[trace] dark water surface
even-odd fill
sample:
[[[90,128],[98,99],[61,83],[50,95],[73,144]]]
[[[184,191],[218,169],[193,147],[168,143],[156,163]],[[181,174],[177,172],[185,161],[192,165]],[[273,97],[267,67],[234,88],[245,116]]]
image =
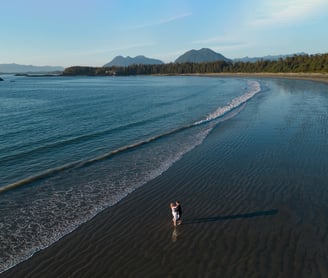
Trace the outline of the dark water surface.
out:
[[[215,127],[218,140],[222,141],[222,164],[240,180],[240,184],[248,184],[251,179],[255,189],[267,194],[265,187],[275,182],[277,192],[283,191],[287,181],[298,196],[304,195],[305,202],[312,202],[319,206],[325,202],[318,188],[327,183],[328,155],[328,104],[327,85],[308,81],[284,80],[257,80],[226,78],[169,77],[81,78],[30,78],[9,76],[0,85],[0,191],[0,241],[0,272],[32,255],[35,251],[48,246],[104,209],[116,203],[132,191],[166,171],[173,163],[202,142]],[[239,160],[230,165],[229,156],[238,155]],[[297,186],[305,183],[309,186]]]

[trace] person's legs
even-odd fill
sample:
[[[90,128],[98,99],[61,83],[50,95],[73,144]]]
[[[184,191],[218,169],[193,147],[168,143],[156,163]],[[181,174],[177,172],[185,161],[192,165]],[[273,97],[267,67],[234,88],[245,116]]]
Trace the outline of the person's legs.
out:
[[[173,223],[175,227],[177,224],[178,215],[175,211],[173,214]]]

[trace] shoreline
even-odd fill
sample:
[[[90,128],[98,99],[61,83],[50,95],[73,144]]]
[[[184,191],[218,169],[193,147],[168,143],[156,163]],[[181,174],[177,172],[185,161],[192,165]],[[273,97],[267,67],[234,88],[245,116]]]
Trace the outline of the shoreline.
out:
[[[287,79],[306,80],[327,83],[328,85],[328,73],[282,73],[283,72],[277,73],[270,73],[264,72],[248,73],[244,72],[236,73],[225,72],[227,73],[220,72],[222,73],[202,73],[170,74],[150,74],[150,76],[194,76],[217,77],[239,77],[244,78],[242,77],[251,78],[255,77],[262,78],[278,78]],[[28,74],[20,74],[17,76],[36,77],[68,77],[70,76],[60,74],[56,75],[57,74],[34,75]],[[95,76],[91,75],[88,77],[95,77],[100,76],[109,77],[106,75],[97,75]],[[89,76],[87,75],[72,75],[77,77],[82,76]],[[138,76],[144,76],[142,73]],[[0,81],[3,81],[0,76]]]
[[[251,78],[255,77],[262,78],[280,78],[287,79],[306,80],[315,81],[319,82],[328,83],[328,73],[208,73],[204,74],[180,74],[183,76],[196,76],[217,77],[251,77]]]

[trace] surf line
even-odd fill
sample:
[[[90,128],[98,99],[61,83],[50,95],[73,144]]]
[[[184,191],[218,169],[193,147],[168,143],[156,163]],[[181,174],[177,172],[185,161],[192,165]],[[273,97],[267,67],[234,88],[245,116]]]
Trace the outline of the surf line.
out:
[[[213,113],[209,114],[206,118],[195,123],[196,124],[200,124],[208,122],[216,119],[223,116],[224,115],[245,103],[252,98],[258,93],[261,91],[261,87],[259,82],[255,81],[248,81],[248,86],[250,90],[242,95],[231,100],[227,105],[222,107],[218,107]]]
[[[23,157],[26,155],[45,151],[45,150],[57,147],[66,146],[67,144],[71,144],[78,143],[86,139],[93,138],[100,136],[105,135],[111,132],[116,132],[120,130],[127,129],[135,126],[140,125],[159,119],[164,116],[169,116],[173,113],[168,113],[164,115],[152,118],[153,119],[148,119],[141,121],[134,122],[129,124],[112,128],[98,132],[92,133],[70,138],[69,139],[53,143],[47,144],[43,146],[39,147],[26,151],[17,154],[5,156],[0,159],[2,163],[3,162],[13,160],[18,157]]]
[[[16,188],[20,187],[38,180],[40,180],[69,169],[76,168],[81,168],[90,165],[90,164],[104,160],[113,156],[149,143],[169,135],[176,133],[194,126],[194,124],[190,124],[156,136],[151,137],[145,140],[141,141],[128,145],[119,148],[100,156],[86,160],[81,160],[66,164],[62,166],[50,169],[40,173],[33,176],[28,177],[18,181],[1,187],[0,190],[0,194]]]
[[[223,116],[239,107],[244,104],[252,98],[261,91],[260,84],[256,81],[249,82],[250,91],[236,98],[232,99],[230,103],[226,106],[220,107],[217,110],[210,114],[204,119],[172,130],[149,138],[132,144],[121,147],[97,157],[86,160],[77,161],[63,165],[59,167],[53,168],[40,173],[33,176],[28,177],[18,181],[4,186],[0,188],[0,194],[1,194],[10,190],[17,188],[35,181],[43,179],[55,174],[69,169],[75,168],[81,168],[89,165],[96,162],[107,159],[113,156],[126,151],[145,145],[154,141],[173,134],[183,131],[192,127],[208,123],[213,121]]]

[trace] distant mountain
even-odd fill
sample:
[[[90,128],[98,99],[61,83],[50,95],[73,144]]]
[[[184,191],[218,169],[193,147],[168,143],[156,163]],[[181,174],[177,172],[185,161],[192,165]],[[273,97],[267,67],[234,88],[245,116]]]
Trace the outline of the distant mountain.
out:
[[[121,56],[117,56],[110,62],[104,65],[104,67],[119,66],[124,67],[129,66],[134,64],[138,65],[143,64],[151,65],[156,64],[164,64],[163,61],[156,59],[149,58],[142,55],[141,55],[134,57],[135,58],[129,56],[125,57]]]
[[[261,57],[251,57],[245,56],[247,57],[233,59],[233,62],[249,62],[253,63],[262,60],[277,61],[280,59],[284,59],[288,57],[292,57],[296,55],[306,55],[306,53],[302,52],[299,53],[283,55],[269,55]]]
[[[208,48],[203,48],[199,50],[191,50],[178,57],[175,61],[175,63],[188,63],[186,62],[197,63],[208,62],[223,61],[230,62],[231,60],[225,57],[221,54],[217,53],[212,50]]]
[[[59,71],[63,71],[64,69],[63,67],[57,66],[41,66],[25,65],[21,65],[13,63],[11,64],[0,64],[0,72],[3,73],[46,73]]]

